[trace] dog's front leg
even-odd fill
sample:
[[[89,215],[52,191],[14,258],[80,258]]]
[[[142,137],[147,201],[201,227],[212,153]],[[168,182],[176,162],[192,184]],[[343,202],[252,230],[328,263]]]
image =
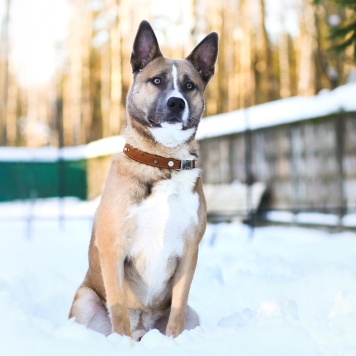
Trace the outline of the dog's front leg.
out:
[[[166,336],[177,337],[184,329],[184,325],[187,307],[188,296],[193,276],[196,268],[198,252],[198,246],[193,242],[191,243],[187,243],[183,256],[179,263],[177,270],[174,277],[173,286],[171,310],[166,330]]]
[[[124,263],[125,257],[113,251],[109,251],[105,250],[105,252],[100,253],[100,258],[103,278],[106,294],[108,307],[109,309],[112,325],[112,331],[122,335],[131,336],[129,316],[124,291]]]

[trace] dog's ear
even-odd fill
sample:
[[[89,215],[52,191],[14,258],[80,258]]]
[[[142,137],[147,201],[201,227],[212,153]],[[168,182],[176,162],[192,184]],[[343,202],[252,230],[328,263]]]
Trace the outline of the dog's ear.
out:
[[[141,22],[136,35],[133,47],[133,51],[131,57],[131,64],[133,72],[143,69],[146,65],[154,59],[162,55],[158,43],[157,39],[151,25],[145,20]]]
[[[190,61],[194,66],[202,77],[202,78],[206,85],[214,74],[215,70],[215,64],[217,59],[218,51],[218,34],[215,32],[213,32],[208,35],[200,42],[186,59]]]

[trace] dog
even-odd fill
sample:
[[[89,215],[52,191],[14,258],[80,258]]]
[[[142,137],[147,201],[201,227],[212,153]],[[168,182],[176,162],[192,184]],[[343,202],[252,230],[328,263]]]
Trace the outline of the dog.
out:
[[[140,340],[146,332],[154,328],[171,337],[177,337],[184,329],[192,329],[199,325],[199,316],[187,303],[190,287],[197,263],[198,247],[206,228],[206,205],[202,187],[201,172],[195,165],[198,154],[198,145],[194,137],[204,109],[204,91],[214,73],[218,52],[218,35],[213,31],[199,43],[187,58],[180,60],[167,59],[162,54],[154,32],[148,21],[142,21],[135,38],[131,58],[133,83],[127,98],[127,121],[123,132],[126,142],[123,152],[114,155],[99,205],[95,215],[89,251],[89,269],[74,298],[69,316],[87,327],[107,335],[114,333],[130,336],[135,340]]]

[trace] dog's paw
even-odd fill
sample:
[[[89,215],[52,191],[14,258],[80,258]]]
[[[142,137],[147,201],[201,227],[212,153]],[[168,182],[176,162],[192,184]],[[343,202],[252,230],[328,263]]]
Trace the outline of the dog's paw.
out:
[[[166,336],[175,338],[176,337],[180,335],[184,329],[183,326],[181,327],[177,325],[172,326],[168,325],[166,329]]]
[[[132,339],[136,341],[141,341],[142,337],[146,334],[146,331],[142,329],[138,329],[140,330],[135,330],[132,334]]]

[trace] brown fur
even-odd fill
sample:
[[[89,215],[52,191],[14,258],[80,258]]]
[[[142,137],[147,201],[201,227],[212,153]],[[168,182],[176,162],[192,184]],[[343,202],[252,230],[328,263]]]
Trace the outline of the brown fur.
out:
[[[156,187],[160,187],[160,183],[181,177],[181,172],[156,168],[139,163],[120,153],[114,156],[99,206],[95,215],[89,253],[89,269],[83,282],[76,293],[69,316],[75,317],[76,321],[107,335],[112,332],[131,336],[135,339],[140,339],[149,328],[156,328],[170,336],[177,337],[184,329],[195,327],[199,322],[197,315],[187,304],[188,296],[197,261],[199,243],[204,233],[206,224],[206,208],[201,178],[198,176],[190,191],[198,196],[197,223],[191,223],[180,238],[183,242],[183,253],[179,256],[172,255],[168,258],[164,274],[165,280],[163,289],[148,302],[144,302],[148,287],[142,277],[146,260],[145,251],[132,255],[132,249],[142,236],[138,234],[138,223],[137,216],[132,214],[132,207],[138,207],[150,197],[157,193]],[[172,85],[172,60],[162,57],[158,48],[156,56],[150,54],[149,62],[142,60],[133,54],[134,82],[128,98],[128,118],[125,136],[127,142],[145,152],[162,156],[183,159],[198,155],[198,147],[193,135],[183,144],[176,147],[167,147],[156,142],[149,127],[160,123],[163,119],[156,113],[151,121],[148,120],[154,103],[161,99],[162,90],[168,90]],[[197,128],[204,107],[203,94],[206,84],[203,76],[189,60],[177,60],[173,62],[177,66],[180,84],[186,80],[193,81],[196,85],[196,90],[186,93],[186,99],[189,104],[191,118],[189,126]],[[158,75],[165,78],[160,90],[147,80]],[[150,48],[157,49],[153,40]],[[137,69],[143,62],[145,68]],[[150,32],[145,23],[147,36]],[[154,218],[159,220],[160,216]]]

